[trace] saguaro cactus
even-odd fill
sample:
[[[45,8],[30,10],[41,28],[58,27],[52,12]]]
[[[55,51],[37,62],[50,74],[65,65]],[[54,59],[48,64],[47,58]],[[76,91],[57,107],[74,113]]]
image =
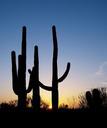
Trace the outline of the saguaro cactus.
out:
[[[38,48],[36,45],[34,48],[34,65],[31,71],[29,68],[28,72],[30,73],[30,77],[29,86],[27,92],[28,94],[33,88],[33,92],[32,105],[35,111],[39,111],[40,107],[40,97],[39,82],[39,61],[38,52]]]
[[[32,90],[33,91],[32,102],[32,106],[34,110],[35,111],[39,111],[40,109],[40,87],[46,90],[50,91],[53,89],[50,87],[48,87],[42,84],[39,80],[39,59],[38,50],[38,46],[35,46],[34,49],[34,65],[31,71],[30,68],[28,71],[30,75],[29,88],[28,86],[27,93],[28,93]]]
[[[63,77],[58,78],[58,68],[57,64],[58,54],[58,46],[56,32],[56,27],[54,26],[52,27],[53,41],[53,56],[52,69],[53,73],[52,71],[52,106],[53,110],[57,110],[58,108],[58,83],[62,82],[67,76],[69,72],[70,68],[70,63],[67,63],[67,67],[65,73],[61,76]]]
[[[11,52],[12,68],[12,80],[13,90],[16,95],[18,95],[18,106],[20,109],[24,109],[26,106],[26,28],[24,25],[22,32],[22,46],[21,53],[18,57],[18,68],[17,70],[16,61],[16,55],[15,51],[13,51]]]

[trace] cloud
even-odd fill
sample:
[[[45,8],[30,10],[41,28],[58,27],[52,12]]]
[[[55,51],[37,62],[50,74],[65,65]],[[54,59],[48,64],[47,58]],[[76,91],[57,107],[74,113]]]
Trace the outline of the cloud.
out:
[[[107,61],[104,62],[100,65],[98,70],[95,74],[97,75],[95,76],[100,76],[105,75],[106,72],[107,74],[106,70],[107,72]]]
[[[107,86],[107,81],[105,81],[101,83],[101,85],[106,86]]]

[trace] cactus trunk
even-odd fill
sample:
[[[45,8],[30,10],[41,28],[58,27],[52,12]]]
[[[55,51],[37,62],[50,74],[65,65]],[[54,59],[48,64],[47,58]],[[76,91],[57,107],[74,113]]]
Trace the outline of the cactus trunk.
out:
[[[23,94],[18,95],[18,106],[19,110],[25,110],[26,106],[26,94],[23,93]]]
[[[53,111],[57,111],[58,109],[58,101],[59,97],[58,90],[58,83],[63,81],[67,76],[69,72],[70,68],[70,63],[67,64],[67,68],[65,72],[62,77],[61,76],[58,80],[58,69],[57,65],[58,55],[58,45],[57,41],[56,28],[55,26],[52,27],[53,41],[53,58],[52,69],[53,73],[52,78],[52,107]]]
[[[33,103],[32,104],[35,111],[39,111],[40,109],[40,96],[39,83],[38,84],[39,78],[39,61],[38,52],[38,48],[39,47],[35,46],[34,55],[34,74],[35,84],[33,85],[35,85],[33,89],[33,102],[32,100]]]
[[[52,106],[53,110],[57,110],[58,108],[58,80],[57,82],[58,78],[58,69],[57,65],[58,53],[58,47],[56,33],[55,26],[52,27],[53,37],[53,62],[52,66],[53,70],[52,68],[53,73],[52,78]]]
[[[32,102],[32,106],[34,110],[35,111],[39,111],[40,109],[40,96],[39,81],[39,61],[38,52],[38,48],[39,47],[35,46],[34,51],[34,65],[31,72],[31,70],[29,70],[30,76],[30,78],[29,87],[27,91],[29,93],[32,89],[33,91]]]

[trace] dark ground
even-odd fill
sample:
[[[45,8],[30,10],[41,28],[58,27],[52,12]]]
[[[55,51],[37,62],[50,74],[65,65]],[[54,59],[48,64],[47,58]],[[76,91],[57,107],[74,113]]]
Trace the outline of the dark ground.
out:
[[[59,128],[57,127],[63,128],[61,127],[70,128],[74,128],[76,127],[81,128],[86,127],[84,128],[93,127],[91,128],[95,127],[96,128],[98,126],[101,128],[106,128],[107,122],[107,111],[105,110],[101,111],[97,111],[83,110],[80,109],[76,110],[60,110],[57,112],[48,111],[36,112],[27,111],[27,112],[9,111],[1,111],[0,114],[0,123],[4,125],[3,127],[5,127],[5,125],[9,127],[12,125],[15,127],[20,127],[18,128],[29,126],[29,128],[33,128],[31,127],[38,128],[42,127],[51,128]]]

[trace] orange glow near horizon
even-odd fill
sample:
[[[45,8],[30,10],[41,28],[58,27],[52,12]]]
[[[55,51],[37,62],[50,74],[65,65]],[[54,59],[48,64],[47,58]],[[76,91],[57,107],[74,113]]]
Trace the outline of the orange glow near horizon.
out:
[[[69,106],[70,107],[77,107],[78,105],[78,98],[77,98],[79,94],[81,91],[82,90],[78,90],[74,88],[73,88],[72,84],[73,86],[73,84],[69,82],[69,84],[67,80],[66,80],[57,86],[60,86],[58,87],[59,93],[59,106],[63,104],[65,105],[65,104]],[[12,89],[11,84],[10,85],[10,87],[6,89],[3,90],[6,90],[2,92],[4,93],[0,94],[0,102],[8,102],[12,100],[17,100],[17,95],[15,95]],[[48,104],[49,104],[49,108],[51,108],[52,104],[51,106],[51,92],[46,91],[41,89],[40,92],[40,93],[42,100]],[[49,78],[48,81],[44,81],[47,79],[43,78],[45,79],[42,79],[43,83],[46,83],[44,84],[49,85],[49,83],[51,83]],[[27,95],[29,96],[33,97],[32,96],[31,92],[30,94]],[[7,85],[6,83],[5,87]],[[75,99],[75,104],[74,102]],[[8,82],[10,83],[12,82]],[[69,86],[70,85],[72,86]]]
[[[82,88],[82,82],[80,80],[79,82],[74,79],[71,76],[71,80],[69,74],[68,76],[63,82],[58,85],[59,95],[59,106],[63,104],[65,105],[66,104],[71,107],[77,107],[78,105],[78,95],[84,91],[85,89]],[[7,80],[9,81],[5,82],[5,84],[2,89],[2,93],[0,93],[0,102],[7,102],[12,100],[16,100],[17,99],[17,95],[15,95],[12,89],[12,85],[11,80]],[[48,104],[49,104],[50,109],[52,105],[51,104],[51,92],[45,91],[47,90],[40,89],[40,93],[42,100],[46,102]],[[44,78],[44,74],[41,73],[40,81],[42,81],[45,85],[50,86],[51,86],[51,80],[50,76],[51,76],[49,72],[48,72]],[[29,75],[27,78],[27,84],[25,85],[28,85],[28,81]],[[28,96],[30,95],[32,98],[32,94],[30,94],[32,93],[28,94]],[[8,84],[6,83],[9,83],[9,86],[7,86]],[[81,85],[81,88],[78,87],[80,87]]]
[[[63,105],[68,105],[70,107],[74,107],[78,106],[78,101],[77,96],[73,96],[69,97],[66,95],[67,96],[63,96],[59,95],[59,106],[65,104]],[[41,91],[41,97],[43,101],[49,105],[49,108],[52,108],[51,99],[51,93],[43,91]],[[13,100],[17,100],[17,94],[16,96],[13,92],[9,97],[9,95],[5,95],[4,97],[4,95],[0,97],[0,101],[1,103],[4,102],[8,102]],[[28,93],[28,96],[32,97],[32,96],[31,92],[29,95]]]

